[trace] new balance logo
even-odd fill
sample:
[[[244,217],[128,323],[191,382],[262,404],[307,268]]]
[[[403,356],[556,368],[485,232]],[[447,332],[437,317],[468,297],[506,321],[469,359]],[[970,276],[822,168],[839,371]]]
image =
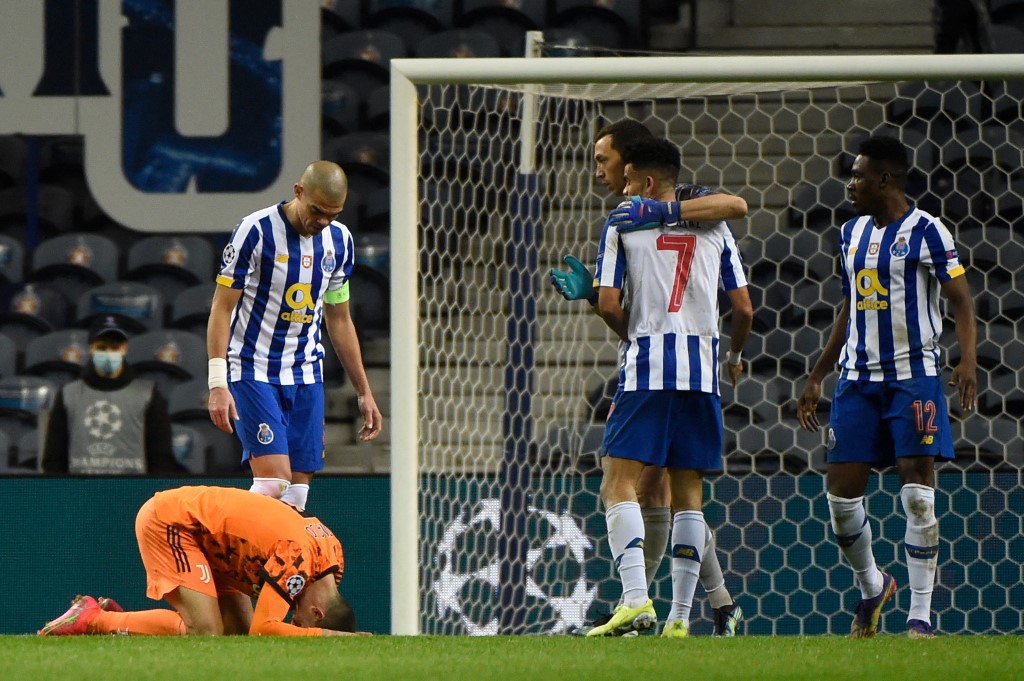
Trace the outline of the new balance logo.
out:
[[[700,554],[695,546],[682,544],[677,544],[672,547],[672,558],[679,558],[688,559],[699,563],[701,560]]]

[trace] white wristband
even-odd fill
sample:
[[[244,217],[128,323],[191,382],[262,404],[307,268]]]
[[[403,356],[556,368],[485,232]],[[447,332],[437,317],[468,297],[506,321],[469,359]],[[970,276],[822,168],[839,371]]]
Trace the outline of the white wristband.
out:
[[[741,364],[742,358],[742,352],[733,353],[731,350],[727,354],[727,359],[728,363],[732,366],[737,366]]]
[[[227,364],[225,358],[213,358],[208,361],[208,385],[209,389],[220,388],[225,388],[228,386],[227,379]]]

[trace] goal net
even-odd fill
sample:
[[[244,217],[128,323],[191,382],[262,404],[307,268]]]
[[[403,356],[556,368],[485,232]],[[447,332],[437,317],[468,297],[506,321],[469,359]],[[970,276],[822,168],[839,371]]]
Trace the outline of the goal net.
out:
[[[823,347],[841,297],[835,254],[837,227],[852,214],[844,192],[857,143],[872,132],[890,131],[914,151],[908,195],[951,227],[966,265],[979,319],[978,413],[963,414],[950,402],[958,458],[937,471],[937,504],[942,540],[933,608],[942,633],[1023,633],[1020,557],[1024,556],[1021,417],[1024,397],[1019,361],[1024,355],[1024,257],[1021,99],[1024,56],[930,57],[820,57],[465,60],[397,60],[392,70],[392,546],[393,632],[442,634],[565,633],[615,605],[620,589],[609,552],[599,495],[598,449],[619,355],[613,337],[584,303],[564,301],[548,284],[548,270],[572,253],[593,268],[603,218],[616,202],[593,178],[592,142],[596,129],[627,116],[680,145],[684,179],[740,195],[750,204],[749,218],[733,223],[750,279],[756,324],[745,354],[751,369],[736,391],[722,381],[726,471],[706,481],[706,518],[715,532],[727,587],[743,607],[750,634],[845,633],[859,593],[832,537],[824,491],[824,437],[800,430],[793,407],[806,374]],[[895,476],[877,476],[868,485],[877,561],[905,585],[904,523]],[[666,616],[672,587],[666,559],[651,591],[661,618]],[[698,587],[692,631],[711,632],[710,605]],[[882,628],[902,631],[909,597],[904,589]],[[956,361],[952,320],[946,319],[943,363]],[[830,398],[837,377],[833,373],[822,394]]]

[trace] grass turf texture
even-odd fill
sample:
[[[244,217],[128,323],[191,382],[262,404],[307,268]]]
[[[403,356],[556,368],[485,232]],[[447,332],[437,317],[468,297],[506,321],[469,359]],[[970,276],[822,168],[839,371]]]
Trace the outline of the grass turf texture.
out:
[[[98,637],[41,638],[26,636],[0,636],[0,679],[7,681],[66,679],[70,681],[188,680],[192,681],[238,679],[247,681],[326,678],[354,680],[513,679],[527,681],[582,679],[697,679],[704,681],[747,678],[768,681],[787,679],[829,680],[969,678],[997,681],[1024,678],[1024,636],[952,636],[920,641],[885,635],[871,640],[856,641],[834,636],[798,637],[743,637],[730,640],[695,637],[681,642],[647,636],[636,639],[588,639],[568,637],[382,637],[346,639]]]

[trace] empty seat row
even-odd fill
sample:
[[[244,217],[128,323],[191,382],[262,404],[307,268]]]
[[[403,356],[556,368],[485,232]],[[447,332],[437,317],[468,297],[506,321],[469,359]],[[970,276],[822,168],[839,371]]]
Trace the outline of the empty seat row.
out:
[[[523,56],[523,35],[530,30],[570,28],[590,36],[595,44],[611,48],[644,48],[647,41],[647,3],[630,0],[462,0],[330,0],[323,4],[322,19],[325,39],[358,29],[384,30],[399,36],[410,48],[437,33],[454,29],[477,29],[494,37],[498,42],[504,56]]]
[[[206,378],[178,383],[168,390],[168,410],[172,424],[172,448],[176,458],[186,471],[196,474],[242,474],[241,460],[241,445],[236,435],[222,431],[210,422],[207,405],[208,393]],[[18,376],[0,379],[0,474],[32,473],[37,470],[40,439],[38,416],[42,412],[50,408],[60,387],[58,383],[45,377],[29,376]]]
[[[108,237],[87,232],[76,232],[45,240],[29,253],[19,241],[9,236],[0,236],[0,283],[41,282],[73,299],[85,288],[121,280],[137,281],[150,284],[170,297],[186,287],[213,280],[216,273],[214,248],[209,240],[198,236],[155,236],[143,238],[128,249],[123,272],[121,250],[118,244]]]

